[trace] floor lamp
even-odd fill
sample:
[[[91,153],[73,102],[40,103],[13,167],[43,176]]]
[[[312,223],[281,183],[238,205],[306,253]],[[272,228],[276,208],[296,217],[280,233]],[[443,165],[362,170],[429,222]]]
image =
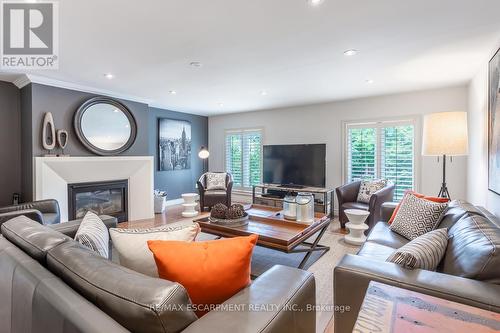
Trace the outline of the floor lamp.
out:
[[[468,155],[467,112],[444,112],[440,113],[435,113],[424,116],[423,136],[422,147],[422,154],[425,156],[442,156],[443,160],[443,171],[441,188],[438,197],[451,198],[446,183],[446,157]]]
[[[208,149],[204,146],[201,146],[198,154],[199,158],[203,160],[203,173],[208,172],[208,161],[209,153]]]

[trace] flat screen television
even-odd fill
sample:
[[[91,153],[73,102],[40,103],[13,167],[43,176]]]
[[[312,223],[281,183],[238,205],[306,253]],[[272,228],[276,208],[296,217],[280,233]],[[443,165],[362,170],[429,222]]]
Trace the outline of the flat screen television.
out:
[[[326,169],[326,144],[303,144],[299,145],[265,145],[263,148],[263,181],[267,184],[293,185],[319,187],[325,187]]]

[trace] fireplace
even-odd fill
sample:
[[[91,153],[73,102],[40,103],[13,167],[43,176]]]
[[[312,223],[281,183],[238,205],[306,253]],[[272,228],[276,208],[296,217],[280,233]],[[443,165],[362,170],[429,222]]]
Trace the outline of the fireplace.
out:
[[[93,182],[68,184],[68,216],[70,220],[83,218],[87,211],[91,211],[99,215],[108,215],[116,217],[119,222],[128,221],[128,180],[113,181]]]

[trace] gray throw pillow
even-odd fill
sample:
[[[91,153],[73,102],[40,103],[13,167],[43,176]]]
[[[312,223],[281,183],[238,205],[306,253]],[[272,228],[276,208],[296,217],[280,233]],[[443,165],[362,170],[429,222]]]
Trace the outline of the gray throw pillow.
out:
[[[95,213],[88,211],[82,221],[75,236],[75,241],[76,241],[99,254],[103,257],[108,258],[109,252],[109,234],[106,226],[100,218]]]
[[[400,248],[390,255],[386,261],[395,263],[407,269],[422,269],[435,271],[445,254],[448,243],[448,236],[447,229],[437,229],[418,237]]]
[[[365,181],[361,181],[360,188],[357,199],[358,202],[369,203],[371,196],[376,192],[380,190],[386,186],[388,181],[383,179],[379,179],[377,180]]]
[[[442,217],[449,203],[437,203],[421,198],[417,197],[411,193],[407,193],[403,198],[394,220],[390,227],[392,231],[410,240],[412,240],[435,229]]]

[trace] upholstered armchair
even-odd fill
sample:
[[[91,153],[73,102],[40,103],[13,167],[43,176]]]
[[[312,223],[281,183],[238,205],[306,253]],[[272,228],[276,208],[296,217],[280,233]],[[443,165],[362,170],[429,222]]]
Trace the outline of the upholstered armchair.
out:
[[[222,203],[227,206],[231,206],[231,197],[233,182],[231,174],[224,172],[220,172],[226,174],[225,180],[226,190],[207,190],[207,173],[203,174],[197,182],[198,189],[200,198],[200,211],[204,211],[206,206],[210,210],[214,205],[218,203]]]
[[[370,227],[366,232],[367,235],[372,228],[380,219],[380,215],[381,207],[384,202],[391,202],[393,199],[395,185],[390,182],[387,186],[372,194],[369,203],[358,202],[357,199],[361,183],[361,181],[355,181],[336,188],[336,192],[338,201],[340,223],[342,228],[345,228],[345,224],[349,221],[343,210],[348,209],[357,209],[369,211],[370,215],[365,223]]]
[[[60,209],[57,200],[51,199],[37,201],[19,204],[0,208],[0,224],[15,217],[23,215],[33,220],[45,225],[60,224]]]

